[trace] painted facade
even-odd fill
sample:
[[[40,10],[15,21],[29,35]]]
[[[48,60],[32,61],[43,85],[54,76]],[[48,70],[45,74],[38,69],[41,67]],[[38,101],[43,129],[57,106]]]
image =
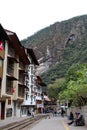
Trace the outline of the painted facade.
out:
[[[0,119],[3,120],[9,118],[27,116],[28,114],[28,110],[32,111],[33,109],[37,114],[37,112],[41,112],[42,106],[42,89],[41,85],[38,86],[37,82],[36,84],[37,75],[36,77],[35,72],[36,66],[38,66],[39,65],[37,60],[32,49],[24,48],[21,44],[16,34],[13,32],[6,30],[0,24],[0,46],[2,42],[2,50],[0,50]]]

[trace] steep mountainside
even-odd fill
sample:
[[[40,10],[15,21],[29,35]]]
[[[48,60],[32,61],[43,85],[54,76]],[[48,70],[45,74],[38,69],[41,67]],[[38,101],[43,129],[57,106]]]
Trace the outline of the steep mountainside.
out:
[[[83,16],[74,17],[74,18],[65,21],[59,22],[54,23],[56,24],[50,25],[50,26],[39,31],[35,34],[32,36],[27,38],[22,41],[21,41],[24,46],[33,48],[35,53],[37,57],[37,59],[41,59],[39,58],[44,57],[44,61],[43,62],[47,61],[50,57],[53,67],[51,66],[50,70],[42,76],[42,77],[47,84],[54,81],[56,78],[63,77],[69,66],[73,64],[73,63],[82,62],[86,62],[87,60],[86,56],[87,54],[87,15],[83,15]],[[49,76],[49,80],[51,81],[46,81],[46,76]],[[49,48],[49,55],[47,58],[48,52],[47,54]]]

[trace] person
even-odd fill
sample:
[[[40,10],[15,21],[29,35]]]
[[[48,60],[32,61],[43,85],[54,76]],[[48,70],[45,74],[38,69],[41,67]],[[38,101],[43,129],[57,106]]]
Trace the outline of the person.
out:
[[[34,111],[32,111],[31,114],[32,117],[34,117]]]
[[[28,112],[28,116],[32,115],[31,114],[29,109]]]
[[[78,118],[78,115],[77,111],[74,115],[73,120],[72,118],[71,122],[68,123],[68,125],[70,125],[74,123],[75,123]]]
[[[77,126],[84,126],[85,124],[85,122],[82,114],[78,113],[78,117],[77,118],[74,122],[74,125]]]
[[[74,118],[74,116],[72,112],[70,112],[70,115],[68,119],[71,120],[75,119]]]
[[[31,116],[34,117],[34,109],[31,109]]]
[[[61,116],[64,117],[64,114],[65,112],[63,108],[61,108]]]
[[[54,118],[55,115],[55,111],[54,108],[52,112]]]

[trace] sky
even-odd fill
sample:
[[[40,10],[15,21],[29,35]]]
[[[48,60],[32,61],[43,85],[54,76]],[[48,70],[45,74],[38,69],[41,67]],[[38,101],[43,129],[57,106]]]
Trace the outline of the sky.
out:
[[[0,0],[0,22],[4,29],[6,29],[16,33],[20,41],[21,40],[25,39],[30,36],[31,36],[40,30],[53,24],[56,22],[60,22],[66,20],[67,20],[73,17],[87,14],[87,0]]]

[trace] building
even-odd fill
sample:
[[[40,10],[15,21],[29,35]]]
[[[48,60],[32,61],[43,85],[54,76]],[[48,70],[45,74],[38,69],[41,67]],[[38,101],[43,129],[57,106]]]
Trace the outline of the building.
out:
[[[42,81],[39,76],[36,75],[36,70],[38,65],[39,67],[39,64],[35,55],[33,51],[33,49],[26,48],[22,46],[17,36],[14,32],[7,30],[4,29],[0,23],[0,119],[2,120],[15,117],[21,117],[26,116],[28,115],[28,111],[30,111],[30,112],[34,110],[37,113],[41,113],[43,109],[44,106],[43,101],[43,85]]]
[[[26,95],[23,103],[22,105],[23,109],[24,107],[27,111],[28,114],[28,110],[31,114],[31,111],[35,110],[34,111],[36,110],[36,94],[35,94],[37,89],[36,82],[35,83],[36,77],[35,72],[37,71],[35,71],[37,67],[39,64],[33,51],[33,49],[26,48],[26,52],[30,62],[29,66],[27,66],[28,70],[28,75],[29,79],[28,83],[29,87],[29,91],[26,92]]]
[[[26,70],[26,65],[29,65],[30,63],[28,58],[26,54],[25,53],[24,46],[23,48],[16,34],[13,32],[6,30],[5,31],[1,25],[0,26],[0,38],[2,45],[3,48],[0,52],[0,64],[1,62],[0,71],[0,85],[1,90],[0,99],[0,117],[1,119],[5,119],[10,118],[16,116],[16,117],[20,117],[22,114],[21,105],[24,99],[26,90],[28,89],[26,79],[26,74],[24,73],[28,72]]]

